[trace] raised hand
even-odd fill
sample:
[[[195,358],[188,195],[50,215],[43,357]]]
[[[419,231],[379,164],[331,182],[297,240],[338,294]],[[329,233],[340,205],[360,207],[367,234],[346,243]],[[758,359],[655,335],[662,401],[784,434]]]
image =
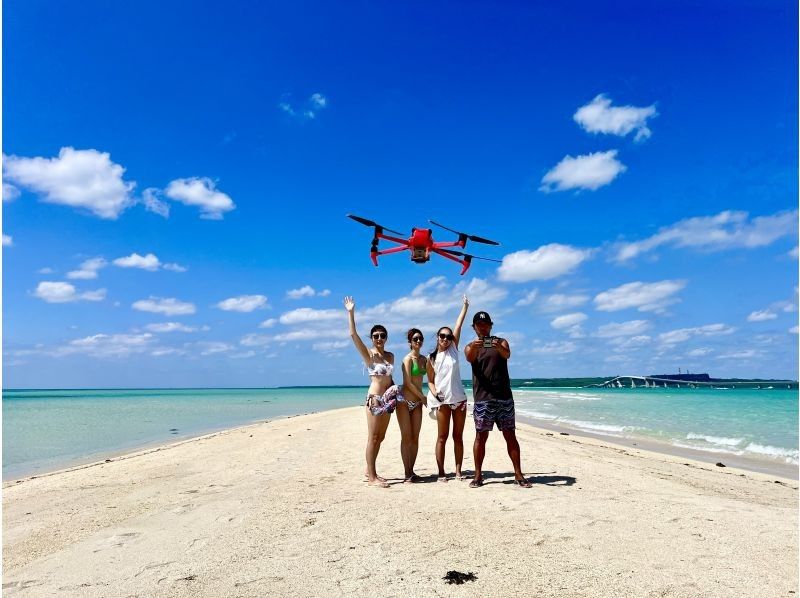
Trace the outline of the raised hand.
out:
[[[355,309],[355,304],[354,299],[350,296],[346,296],[344,299],[344,305],[345,309],[349,312],[351,312]]]
[[[469,305],[469,300],[465,293],[463,296],[463,303],[465,307],[468,307]]]

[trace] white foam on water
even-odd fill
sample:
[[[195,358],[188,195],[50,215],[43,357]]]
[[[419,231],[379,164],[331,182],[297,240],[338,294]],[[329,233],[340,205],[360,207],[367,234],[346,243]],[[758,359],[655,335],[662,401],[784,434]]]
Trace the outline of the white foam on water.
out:
[[[515,396],[521,395],[525,397],[535,397],[552,400],[560,400],[569,399],[583,401],[598,401],[604,399],[601,396],[592,394],[558,391],[536,391],[524,389],[514,389]]]
[[[737,446],[745,442],[745,438],[740,438],[720,437],[708,435],[690,433],[686,435],[686,439],[691,440],[702,440],[713,445],[728,446]]]
[[[602,424],[577,420],[563,419],[562,422],[575,427],[586,430],[607,433],[620,433],[625,431],[627,427],[607,424]]]
[[[695,444],[684,443],[676,440],[673,440],[669,443],[676,447],[704,451],[702,452],[719,453],[741,456],[744,452],[741,450],[735,450],[718,447],[710,447],[706,445],[702,446]]]
[[[756,443],[751,443],[746,446],[744,451],[762,455],[766,455],[772,457],[776,457],[784,459],[786,463],[794,464],[798,464],[798,450],[793,449],[789,449],[767,445],[763,445]]]
[[[521,415],[543,420],[554,420],[558,419],[558,416],[526,409],[519,409],[517,406],[516,411]]]

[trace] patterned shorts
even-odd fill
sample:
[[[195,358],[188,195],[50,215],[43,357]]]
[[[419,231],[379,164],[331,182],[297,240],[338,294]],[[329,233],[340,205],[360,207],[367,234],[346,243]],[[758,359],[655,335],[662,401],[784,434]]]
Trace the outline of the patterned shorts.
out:
[[[473,415],[477,432],[486,432],[491,431],[496,423],[500,431],[515,430],[515,411],[513,399],[498,400],[476,401],[473,407]]]
[[[385,414],[390,414],[394,412],[398,401],[404,401],[401,387],[397,385],[392,385],[385,391],[383,395],[368,394],[366,400],[366,405],[370,410],[373,415],[377,416]]]

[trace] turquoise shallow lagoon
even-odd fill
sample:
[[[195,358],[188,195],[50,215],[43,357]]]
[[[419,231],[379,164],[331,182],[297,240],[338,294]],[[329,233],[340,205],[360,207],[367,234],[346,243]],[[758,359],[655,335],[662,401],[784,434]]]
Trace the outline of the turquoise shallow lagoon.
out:
[[[12,479],[93,461],[108,456],[254,422],[362,404],[365,387],[310,387],[269,389],[95,390],[3,390],[3,479]],[[631,388],[607,389],[515,387],[514,392],[518,414],[536,420],[613,437],[646,439],[682,448],[701,450],[710,454],[735,455],[794,465],[798,464],[798,391],[770,389],[754,390]]]
[[[352,406],[360,403],[365,390],[353,388],[293,388],[285,389],[81,390],[3,390],[3,480],[92,461],[113,453],[119,453],[259,421],[300,414]]]
[[[676,447],[771,460],[794,465],[798,465],[798,391],[783,389],[717,389],[695,388],[531,389],[515,389],[517,412],[532,418],[613,437],[642,438],[670,444]]]

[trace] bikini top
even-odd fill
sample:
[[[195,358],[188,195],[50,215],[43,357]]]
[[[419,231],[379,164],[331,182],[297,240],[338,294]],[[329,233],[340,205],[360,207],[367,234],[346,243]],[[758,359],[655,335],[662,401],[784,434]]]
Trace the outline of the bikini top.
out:
[[[370,363],[367,367],[367,371],[369,376],[392,376],[394,367],[393,364],[383,361],[385,362]]]
[[[410,372],[412,376],[421,376],[426,373],[426,369],[419,364],[419,359],[415,359],[411,358],[411,365]]]

